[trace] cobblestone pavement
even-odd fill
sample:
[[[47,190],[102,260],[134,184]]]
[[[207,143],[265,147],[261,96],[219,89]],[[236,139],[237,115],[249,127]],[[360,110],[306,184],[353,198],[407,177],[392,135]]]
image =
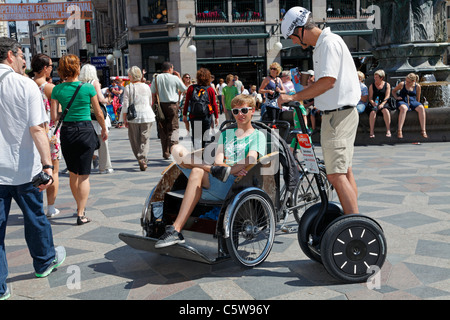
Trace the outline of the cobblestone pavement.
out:
[[[170,163],[162,159],[159,141],[153,128],[148,170],[142,173],[132,154],[127,137],[127,129],[112,129],[110,136],[110,149],[115,173],[102,175],[94,170],[90,178],[91,190],[86,213],[94,222],[78,227],[74,215],[76,207],[68,185],[68,175],[61,175],[60,189],[56,204],[62,213],[51,220],[55,245],[65,245],[67,252],[66,262],[47,278],[41,279],[35,278],[29,253],[24,239],[23,218],[19,208],[14,205],[9,219],[6,238],[6,246],[9,268],[8,284],[12,290],[11,300],[44,299],[121,299],[139,300],[206,299],[219,300],[274,299],[279,300],[302,299],[346,300],[369,299],[450,299],[450,143],[432,143],[355,147],[354,170],[358,183],[360,212],[375,218],[383,228],[387,239],[388,253],[378,288],[369,289],[366,284],[342,284],[328,275],[323,266],[308,259],[299,248],[296,232],[285,233],[277,232],[272,252],[264,263],[253,269],[243,270],[231,260],[214,265],[209,265],[136,250],[119,240],[118,234],[122,232],[141,234],[139,220],[144,201],[152,187],[159,181],[161,172]]]

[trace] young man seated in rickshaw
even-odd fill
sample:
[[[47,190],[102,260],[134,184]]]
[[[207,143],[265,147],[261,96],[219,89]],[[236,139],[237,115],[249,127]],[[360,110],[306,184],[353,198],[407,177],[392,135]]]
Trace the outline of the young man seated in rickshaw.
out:
[[[161,248],[176,244],[185,242],[181,231],[189,218],[200,198],[207,200],[224,200],[231,186],[236,178],[247,174],[246,168],[250,164],[255,164],[259,158],[266,154],[266,138],[264,134],[252,126],[251,121],[255,111],[255,99],[249,95],[238,95],[231,102],[233,116],[237,124],[237,128],[224,130],[219,137],[213,165],[207,164],[201,161],[192,161],[192,154],[183,146],[179,144],[173,146],[171,152],[180,169],[189,178],[178,215],[173,225],[166,226],[165,232],[155,244],[155,248]]]

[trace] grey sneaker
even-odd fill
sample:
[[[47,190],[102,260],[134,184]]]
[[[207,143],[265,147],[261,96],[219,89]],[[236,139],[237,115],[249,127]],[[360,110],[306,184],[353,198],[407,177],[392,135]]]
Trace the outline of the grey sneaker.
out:
[[[0,294],[0,301],[5,300],[7,300],[11,295],[8,285],[6,288],[5,294],[4,292],[1,296]]]
[[[94,155],[92,161],[93,168],[96,169],[99,167],[99,157]]]
[[[42,273],[35,273],[35,276],[39,278],[47,277],[53,270],[61,265],[64,261],[66,257],[66,251],[64,247],[63,246],[59,246],[55,248],[55,258],[47,269]]]
[[[212,176],[219,180],[223,182],[226,182],[230,174],[231,168],[232,167],[216,166],[212,166],[210,171]]]
[[[60,210],[56,208],[52,209],[54,210],[48,210],[46,216],[50,218],[55,216],[59,214],[60,212]]]
[[[179,243],[186,243],[182,234],[176,231],[172,225],[169,226],[166,226],[165,232],[159,239],[155,244],[155,248],[162,248],[173,245]]]
[[[110,174],[114,172],[114,171],[111,167],[110,169],[106,169],[106,170],[99,171],[100,174]]]

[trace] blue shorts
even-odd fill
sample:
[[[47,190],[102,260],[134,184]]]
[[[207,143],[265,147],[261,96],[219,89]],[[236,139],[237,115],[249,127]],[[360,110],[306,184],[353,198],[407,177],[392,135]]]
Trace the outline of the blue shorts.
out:
[[[210,189],[202,188],[202,192],[201,199],[209,201],[224,201],[227,195],[229,190],[234,182],[236,178],[235,176],[230,174],[229,178],[226,182],[222,182],[214,177],[209,173]],[[177,165],[179,169],[183,172],[183,173],[188,179],[192,169],[183,168]]]
[[[418,107],[422,105],[419,101],[411,99],[409,105],[409,107],[408,104],[408,103],[404,101],[397,101],[397,107],[400,107],[403,103],[403,105],[407,106],[408,108],[408,110],[414,110]]]

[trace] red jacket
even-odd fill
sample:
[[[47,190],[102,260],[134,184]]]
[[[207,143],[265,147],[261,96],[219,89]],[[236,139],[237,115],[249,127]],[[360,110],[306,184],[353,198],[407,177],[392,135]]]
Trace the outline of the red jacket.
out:
[[[210,114],[214,114],[217,120],[219,116],[218,107],[216,103],[215,90],[210,86],[209,85],[207,89],[209,100],[213,110]],[[192,85],[188,87],[185,98],[185,104],[183,110],[183,115],[187,115],[188,110],[191,97],[192,97],[193,87],[193,85]],[[195,117],[191,116],[188,118],[193,119]]]

